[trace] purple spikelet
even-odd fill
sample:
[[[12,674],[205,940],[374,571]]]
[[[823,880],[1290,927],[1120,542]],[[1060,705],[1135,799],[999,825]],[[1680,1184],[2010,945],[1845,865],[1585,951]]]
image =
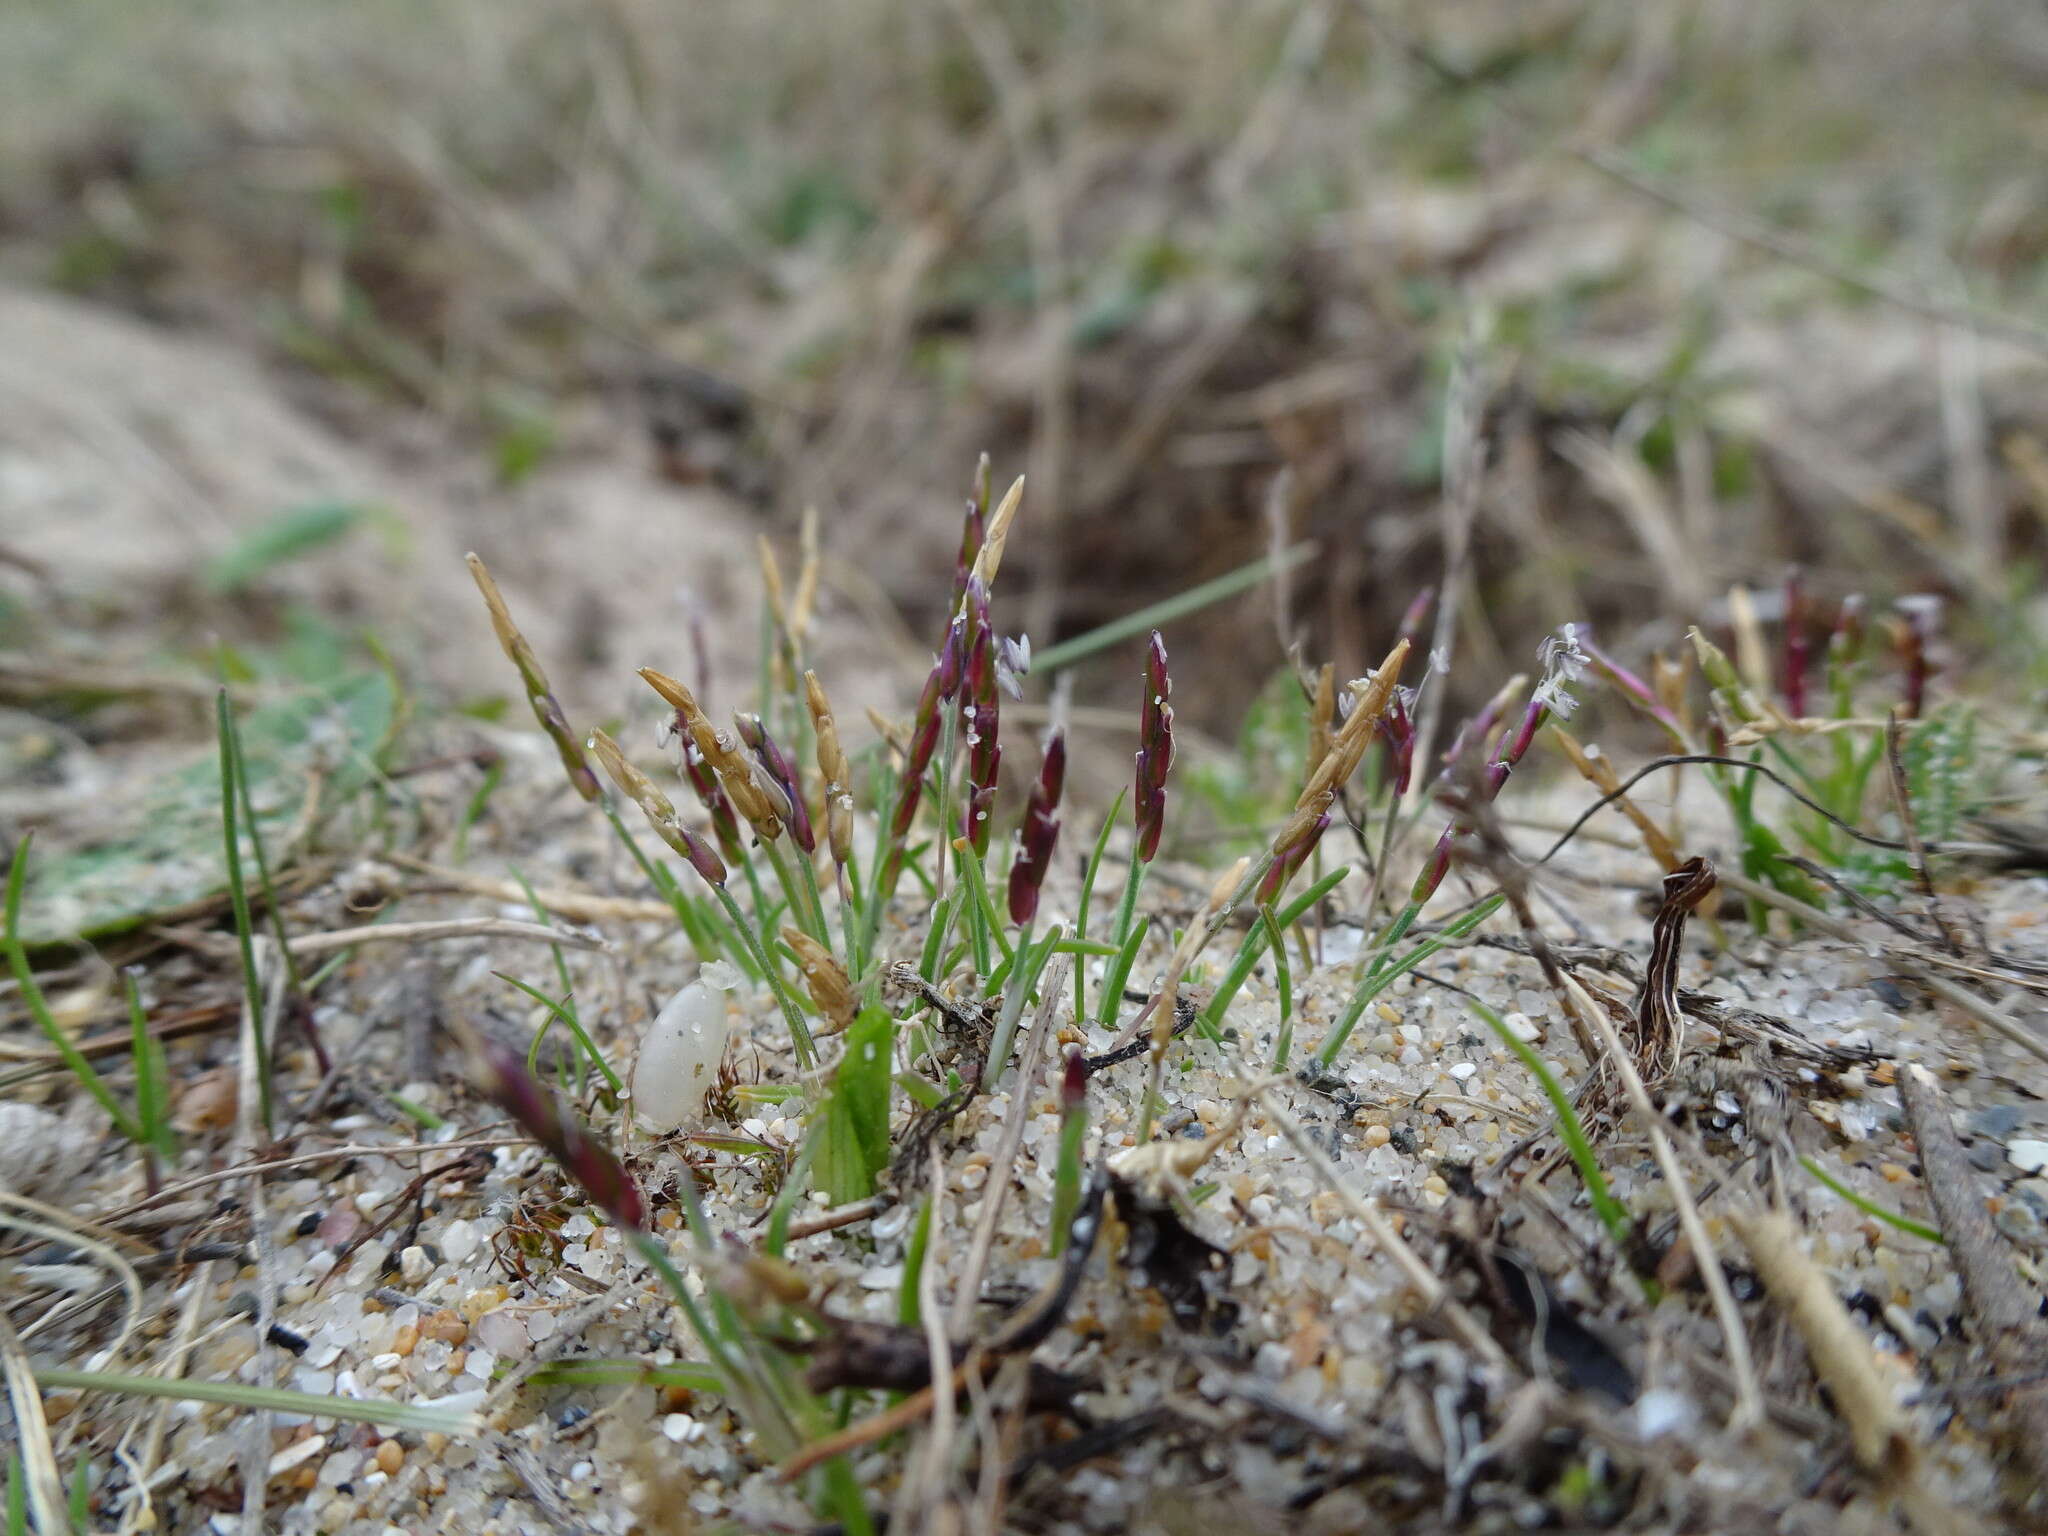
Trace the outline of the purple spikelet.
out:
[[[1031,793],[1019,835],[1017,854],[1011,870],[1008,889],[1008,906],[1012,921],[1021,927],[1028,925],[1036,914],[1041,888],[1057,843],[1060,827],[1056,814],[1062,794],[1066,761],[1064,734],[1056,729],[1046,742],[1041,773]]]
[[[816,838],[797,772],[791,760],[769,733],[758,715],[736,715],[735,723],[742,740],[753,754],[762,769],[782,791],[790,806],[784,817],[789,834],[807,856],[815,852]]]
[[[1171,689],[1166,648],[1158,631],[1151,632],[1144,669],[1145,689],[1141,711],[1140,747],[1136,757],[1134,812],[1137,836],[1135,856],[1140,863],[1148,863],[1154,858],[1163,832],[1167,781],[1174,755],[1172,706],[1169,701]]]
[[[484,1090],[580,1184],[589,1198],[623,1228],[645,1228],[646,1208],[640,1189],[608,1147],[600,1143],[556,1094],[532,1078],[519,1051],[486,1037],[477,1043]]]

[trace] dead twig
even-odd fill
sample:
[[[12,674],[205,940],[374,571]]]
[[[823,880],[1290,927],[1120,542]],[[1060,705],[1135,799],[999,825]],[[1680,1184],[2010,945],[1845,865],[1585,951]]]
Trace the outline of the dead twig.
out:
[[[1899,1498],[1916,1527],[1928,1536],[1947,1536],[1968,1526],[1926,1488],[1919,1475],[1919,1448],[1908,1419],[1878,1367],[1870,1345],[1822,1273],[1799,1245],[1792,1223],[1782,1212],[1733,1206],[1724,1217],[1743,1242],[1770,1294],[1783,1307],[1801,1336],[1817,1377],[1830,1391],[1836,1410],[1849,1425],[1854,1455],[1863,1469]]]
[[[1981,1187],[1956,1136],[1941,1089],[1932,1074],[1918,1064],[1905,1066],[1898,1079],[1901,1099],[1921,1155],[1930,1203],[1961,1280],[1971,1325],[1999,1377],[2032,1377],[2048,1348],[2048,1333],[2039,1321],[2039,1296],[2019,1277],[2012,1252],[1990,1221]],[[2035,1480],[2048,1483],[2048,1384],[2037,1379],[2014,1387],[2007,1402],[2015,1447]]]

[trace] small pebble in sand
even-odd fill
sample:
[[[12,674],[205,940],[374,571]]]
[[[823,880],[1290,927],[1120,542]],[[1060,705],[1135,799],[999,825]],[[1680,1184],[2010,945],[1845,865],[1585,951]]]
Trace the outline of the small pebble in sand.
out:
[[[481,1237],[474,1223],[465,1219],[458,1219],[449,1223],[442,1233],[439,1246],[446,1259],[452,1263],[462,1263],[475,1253],[481,1242]]]

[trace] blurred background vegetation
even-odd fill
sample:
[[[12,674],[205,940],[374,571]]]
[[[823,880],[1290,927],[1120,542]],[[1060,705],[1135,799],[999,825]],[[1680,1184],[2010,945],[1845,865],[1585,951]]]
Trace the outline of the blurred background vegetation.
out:
[[[1855,588],[2026,603],[2048,503],[2048,13],[2022,0],[1705,0],[1651,5],[1590,0],[1172,0],[1140,7],[980,0],[847,0],[821,7],[648,1],[16,3],[0,11],[0,277],[249,357],[289,408],[404,480],[395,525],[530,544],[573,655],[616,667],[629,566],[691,567],[693,517],[792,538],[805,506],[821,510],[829,602],[885,617],[910,670],[933,620],[974,455],[1032,477],[1009,614],[1042,647],[1303,538],[1320,554],[1290,577],[1282,625],[1349,674],[1379,652],[1415,591],[1443,577],[1447,528],[1472,520],[1459,641],[1466,689],[1483,696],[1560,620],[1588,619],[1621,651],[1672,641],[1736,580],[1771,588],[1798,561],[1822,604]],[[1283,652],[1265,594],[1187,632],[1190,720],[1232,732]],[[99,619],[159,625],[181,609],[144,581],[100,597]],[[641,512],[590,525],[589,464],[635,480]],[[39,367],[14,346],[13,387],[33,397]]]

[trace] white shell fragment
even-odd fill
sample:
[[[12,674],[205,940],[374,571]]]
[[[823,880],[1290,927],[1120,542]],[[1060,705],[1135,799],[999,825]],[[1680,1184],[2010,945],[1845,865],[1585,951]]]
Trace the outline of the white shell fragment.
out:
[[[665,1131],[699,1120],[727,1047],[730,1029],[725,992],[702,978],[681,989],[659,1012],[644,1037],[633,1075],[632,1088],[636,1116],[649,1129]]]
[[[2009,1161],[2024,1173],[2039,1173],[2048,1167],[2048,1141],[2022,1139],[2009,1142],[2006,1149]]]

